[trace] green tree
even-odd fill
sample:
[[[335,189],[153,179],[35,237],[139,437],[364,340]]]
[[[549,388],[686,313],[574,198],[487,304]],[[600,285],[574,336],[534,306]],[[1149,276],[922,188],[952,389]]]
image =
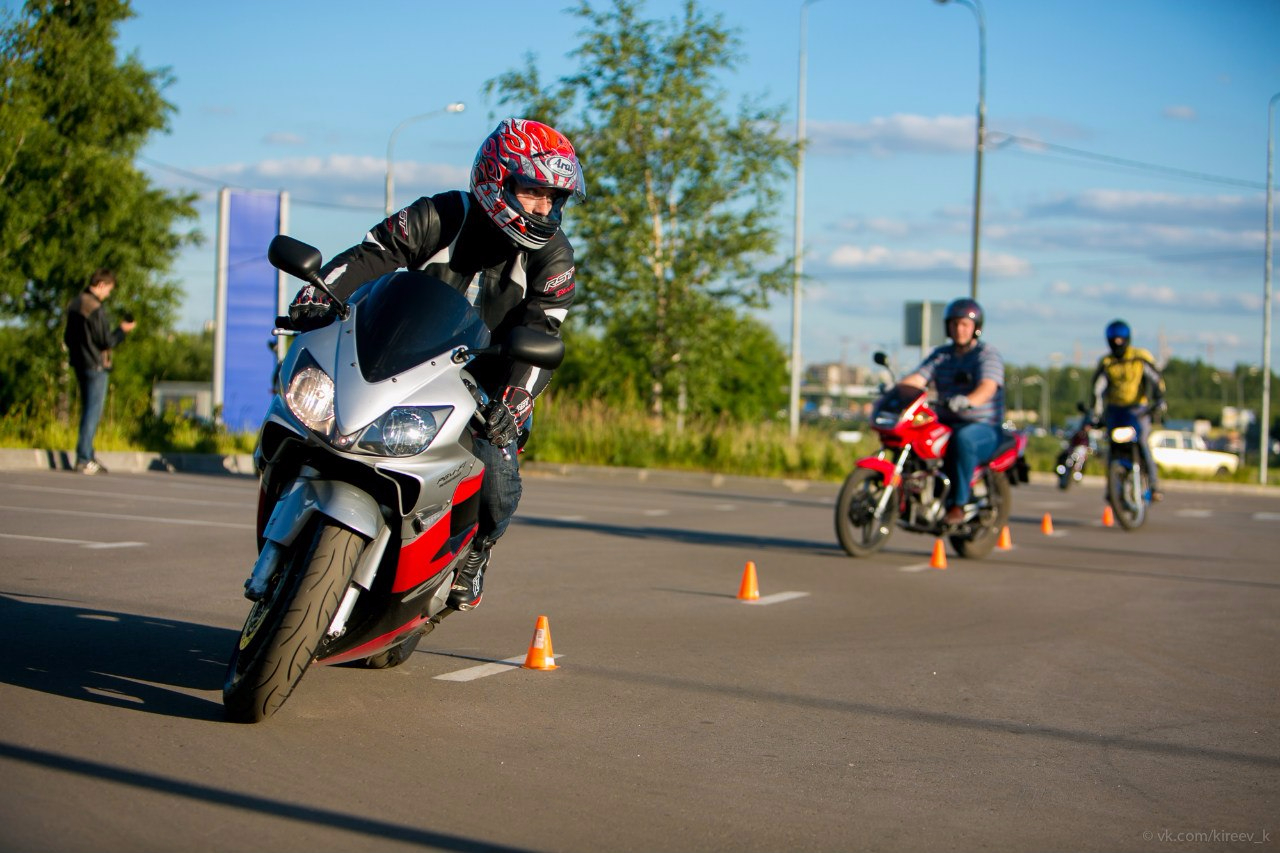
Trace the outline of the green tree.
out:
[[[705,418],[725,416],[738,420],[767,420],[786,406],[786,382],[785,355],[771,331],[755,318],[743,317],[723,306],[708,306],[703,312],[703,331],[673,362],[671,374],[677,402],[684,397],[686,415]],[[587,330],[566,330],[566,362],[556,373],[556,387],[582,400],[597,400],[619,409],[636,409],[648,398],[647,371],[637,354],[644,351],[642,338],[649,331],[646,318],[618,317],[603,334]]]
[[[781,109],[746,99],[731,116],[723,107],[728,99],[717,77],[738,64],[739,41],[718,16],[706,17],[693,0],[687,0],[679,17],[664,22],[642,19],[639,0],[615,0],[599,9],[584,0],[570,12],[585,21],[579,46],[570,54],[581,61],[580,71],[547,88],[541,82],[532,56],[525,70],[509,72],[487,82],[487,91],[524,114],[555,125],[573,140],[583,162],[589,193],[587,204],[571,213],[569,229],[580,251],[579,277],[583,284],[580,308],[610,347],[623,350],[620,360],[642,370],[651,413],[658,417],[677,390],[677,373],[734,372],[739,365],[716,360],[722,350],[705,344],[713,326],[725,327],[719,309],[757,307],[787,283],[787,263],[776,256],[777,230],[771,214],[777,207],[780,183],[794,160],[795,144],[780,132]]]
[[[113,302],[117,313],[126,309],[138,317],[138,336],[161,334],[171,325],[180,289],[162,278],[182,245],[199,240],[198,232],[177,230],[183,220],[194,220],[193,195],[172,195],[154,187],[133,162],[150,134],[165,130],[172,107],[160,93],[172,81],[167,70],[145,70],[136,56],[116,57],[117,24],[133,16],[128,0],[29,0],[20,13],[0,19],[0,321],[22,330],[4,341],[22,348],[0,360],[32,387],[27,403],[42,409],[43,397],[57,396],[63,308],[97,266],[115,269],[120,284]]]

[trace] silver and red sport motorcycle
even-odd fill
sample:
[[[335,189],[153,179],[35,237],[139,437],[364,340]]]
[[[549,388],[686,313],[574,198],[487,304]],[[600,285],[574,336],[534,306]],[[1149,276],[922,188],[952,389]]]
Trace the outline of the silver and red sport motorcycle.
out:
[[[223,691],[225,715],[236,722],[264,721],[283,705],[310,665],[361,662],[372,668],[394,667],[406,660],[421,639],[452,611],[446,603],[452,579],[473,546],[484,465],[471,451],[487,398],[465,368],[477,355],[499,355],[552,370],[564,357],[560,339],[520,327],[499,347],[489,345],[489,331],[464,296],[438,279],[420,272],[401,270],[365,284],[346,302],[333,298],[334,321],[306,332],[292,327],[287,318],[278,318],[277,335],[296,337],[280,365],[278,389],[262,425],[254,457],[260,480],[257,526],[259,555],[244,590],[252,606],[228,665]],[[317,275],[323,260],[316,248],[280,235],[269,244],[271,264],[333,296]]]

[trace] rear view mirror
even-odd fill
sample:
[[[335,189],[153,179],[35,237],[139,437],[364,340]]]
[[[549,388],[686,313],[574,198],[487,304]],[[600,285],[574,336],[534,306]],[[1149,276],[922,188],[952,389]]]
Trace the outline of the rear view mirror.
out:
[[[564,342],[557,337],[539,332],[528,327],[520,326],[511,330],[504,349],[506,355],[544,369],[554,369],[562,363],[565,352]]]
[[[271,241],[268,248],[268,261],[276,268],[305,281],[310,281],[319,271],[323,263],[322,254],[318,249],[286,235],[277,235]]]

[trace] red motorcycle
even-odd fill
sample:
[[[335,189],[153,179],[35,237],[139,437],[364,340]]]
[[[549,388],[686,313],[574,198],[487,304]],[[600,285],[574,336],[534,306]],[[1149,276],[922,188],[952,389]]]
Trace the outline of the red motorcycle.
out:
[[[835,527],[840,544],[851,557],[864,557],[881,550],[896,524],[907,531],[948,538],[960,557],[983,558],[991,552],[1011,513],[1011,484],[1028,480],[1025,456],[1026,436],[1009,430],[988,462],[975,468],[972,484],[972,503],[977,508],[958,525],[947,525],[944,520],[952,484],[943,463],[952,432],[928,405],[925,390],[906,385],[895,385],[883,394],[872,409],[871,426],[880,436],[883,448],[874,456],[860,459],[842,487],[836,504]],[[876,364],[889,365],[883,353],[875,353]]]

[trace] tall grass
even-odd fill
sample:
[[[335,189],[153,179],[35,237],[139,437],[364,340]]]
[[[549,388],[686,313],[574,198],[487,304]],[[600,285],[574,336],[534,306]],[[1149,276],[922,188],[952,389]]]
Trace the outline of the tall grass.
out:
[[[874,442],[865,436],[858,444],[841,443],[830,431],[802,425],[797,441],[791,442],[785,422],[734,423],[726,420],[689,420],[679,430],[673,419],[658,421],[639,411],[611,408],[596,401],[581,402],[548,395],[538,401],[535,417],[536,427],[524,458],[538,462],[704,471],[736,475],[788,477],[811,479],[840,479],[847,475],[854,461],[874,448]]]
[[[724,419],[690,419],[679,429],[672,417],[657,421],[636,407],[610,407],[598,401],[579,401],[555,394],[540,396],[535,411],[536,428],[523,457],[530,462],[698,471],[734,475],[838,481],[847,476],[857,459],[874,453],[880,447],[876,435],[861,425],[862,438],[854,444],[837,440],[834,427],[801,424],[797,440],[791,441],[787,424],[781,420],[739,423]],[[122,412],[111,409],[110,398],[95,441],[96,450],[235,454],[251,452],[256,438],[254,433],[231,434],[223,428],[170,413],[157,417],[149,411]],[[70,451],[75,447],[77,408],[66,414],[13,412],[0,419],[0,447],[26,447]],[[1030,438],[1026,458],[1033,471],[1051,471],[1062,440],[1048,436]],[[1226,482],[1257,483],[1257,465],[1249,465],[1230,477],[1208,478]],[[1101,459],[1091,459],[1086,473],[1103,473]],[[1207,479],[1171,472],[1163,475],[1171,479]],[[1272,469],[1268,480],[1280,484],[1280,471]]]
[[[206,453],[230,455],[252,452],[257,435],[229,433],[225,428],[172,413],[156,416],[148,408],[140,412],[119,412],[112,405],[110,396],[94,439],[94,447],[97,452],[124,451],[142,451],[172,453]],[[70,411],[60,415],[48,412],[12,411],[0,418],[0,447],[17,447],[72,451],[77,444],[79,408],[72,406]]]

